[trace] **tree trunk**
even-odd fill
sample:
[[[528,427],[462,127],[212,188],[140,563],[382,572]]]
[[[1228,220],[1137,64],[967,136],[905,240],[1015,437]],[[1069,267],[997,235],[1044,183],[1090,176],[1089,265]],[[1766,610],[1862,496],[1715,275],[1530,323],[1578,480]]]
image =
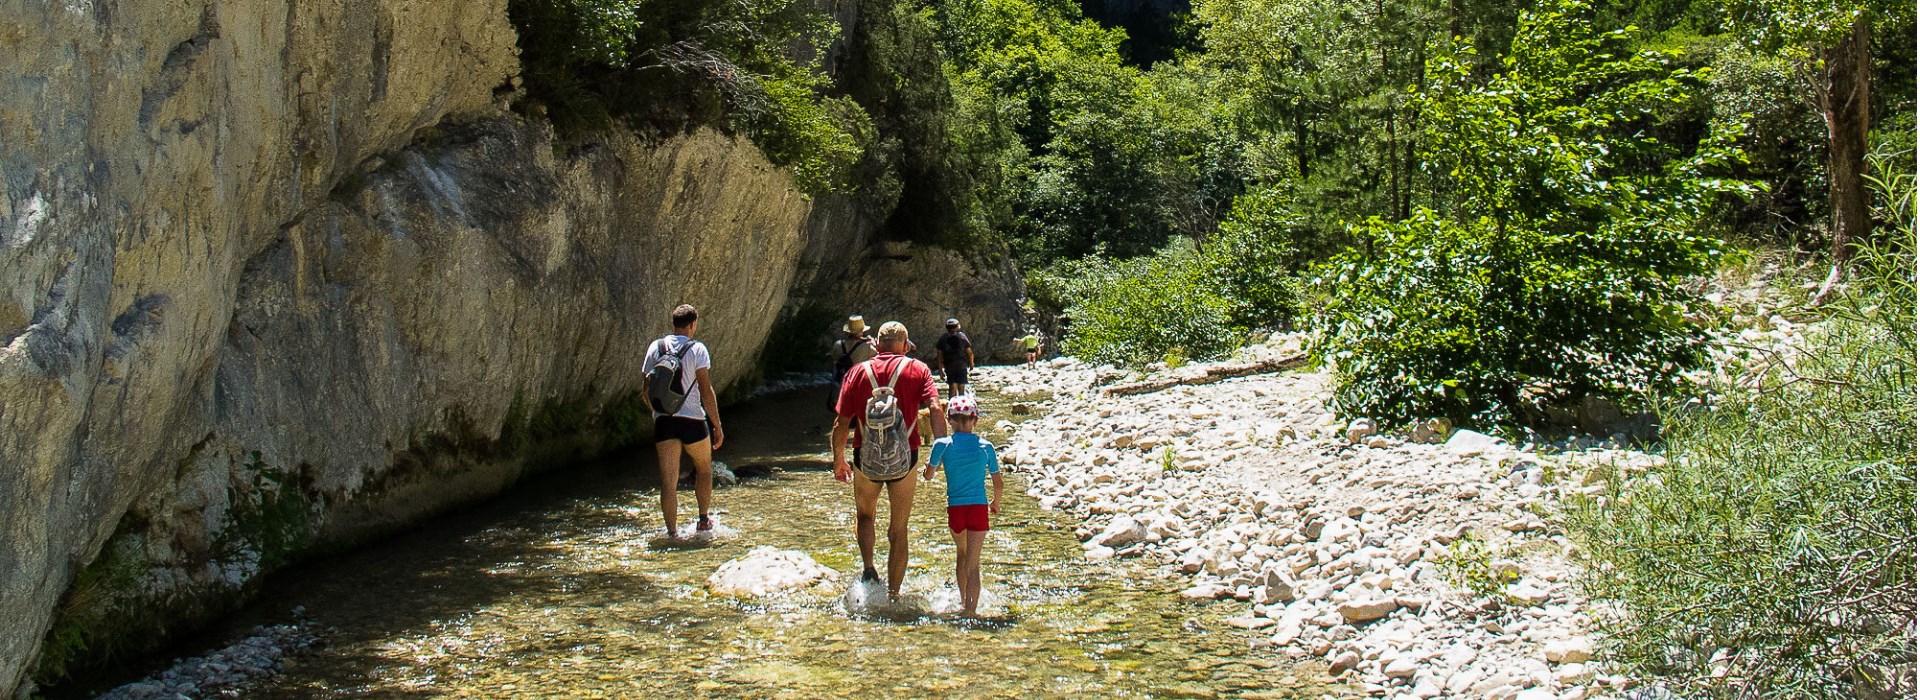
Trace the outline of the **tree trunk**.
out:
[[[1865,241],[1869,232],[1868,199],[1864,176],[1869,127],[1869,77],[1871,72],[1869,20],[1865,15],[1858,17],[1848,35],[1839,44],[1822,50],[1824,71],[1820,97],[1829,135],[1829,194],[1833,268],[1825,283],[1810,303],[1824,304],[1836,286],[1847,275],[1854,241]]]

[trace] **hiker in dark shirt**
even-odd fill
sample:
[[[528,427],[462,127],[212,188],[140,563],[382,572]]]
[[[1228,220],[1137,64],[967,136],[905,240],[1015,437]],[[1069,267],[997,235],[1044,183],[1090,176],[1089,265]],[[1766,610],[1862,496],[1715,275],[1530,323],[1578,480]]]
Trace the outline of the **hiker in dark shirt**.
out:
[[[945,376],[950,398],[966,393],[968,381],[968,373],[974,365],[974,357],[971,342],[965,333],[960,330],[960,322],[953,317],[946,320],[946,331],[936,344],[940,362]]]

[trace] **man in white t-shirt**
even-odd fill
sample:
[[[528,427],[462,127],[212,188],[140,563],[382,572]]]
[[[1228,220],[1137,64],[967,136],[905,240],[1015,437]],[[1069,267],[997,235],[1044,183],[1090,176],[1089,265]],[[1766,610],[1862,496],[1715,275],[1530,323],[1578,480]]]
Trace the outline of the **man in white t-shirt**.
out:
[[[655,444],[658,457],[661,483],[661,505],[668,536],[677,537],[677,490],[682,453],[692,459],[698,512],[697,531],[710,531],[713,525],[709,515],[712,491],[712,451],[720,448],[725,438],[710,377],[710,354],[704,344],[693,339],[697,332],[697,311],[693,306],[682,304],[672,314],[673,332],[650,345],[643,367],[651,369],[667,354],[679,356],[678,392],[685,394],[684,402],[670,414],[660,410],[661,403],[643,387],[643,396],[653,411]]]

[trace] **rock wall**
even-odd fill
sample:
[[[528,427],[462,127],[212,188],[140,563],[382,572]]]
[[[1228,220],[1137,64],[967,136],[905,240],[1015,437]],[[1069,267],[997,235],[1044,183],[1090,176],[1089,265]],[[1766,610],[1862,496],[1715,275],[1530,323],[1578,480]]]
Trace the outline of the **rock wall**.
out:
[[[875,216],[856,199],[807,200],[749,144],[707,131],[653,143],[619,135],[559,144],[546,126],[510,114],[519,68],[504,0],[181,0],[177,2],[0,0],[0,320],[0,619],[0,690],[23,683],[37,659],[84,663],[83,650],[134,649],[225,610],[263,571],[503,490],[528,470],[564,463],[637,436],[638,357],[675,303],[698,304],[722,386],[748,375],[791,288],[868,295],[863,276],[892,280],[894,257],[860,257],[838,286],[810,283],[846,250],[875,250]],[[939,317],[950,305],[912,306],[916,288],[880,284],[903,309]],[[992,285],[976,281],[937,288],[992,296]],[[1000,298],[1017,296],[1018,276],[1000,273]]]
[[[0,222],[0,481],[0,619],[0,689],[19,680],[76,568],[90,561],[136,499],[173,481],[180,461],[203,438],[216,415],[215,377],[248,261],[282,235],[282,228],[322,202],[340,179],[372,154],[402,148],[422,126],[496,110],[495,93],[515,72],[514,37],[501,0],[470,2],[204,0],[176,2],[9,0],[0,9]]]

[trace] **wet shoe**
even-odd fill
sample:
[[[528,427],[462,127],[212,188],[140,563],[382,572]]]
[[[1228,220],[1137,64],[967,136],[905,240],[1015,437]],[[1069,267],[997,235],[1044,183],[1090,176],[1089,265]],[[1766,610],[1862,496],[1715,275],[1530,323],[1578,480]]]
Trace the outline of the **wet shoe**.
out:
[[[711,531],[713,528],[713,524],[711,518],[704,515],[699,517],[696,528],[696,531],[702,532]]]
[[[861,576],[861,582],[879,582],[880,578],[877,572],[874,568],[869,567],[864,570]]]

